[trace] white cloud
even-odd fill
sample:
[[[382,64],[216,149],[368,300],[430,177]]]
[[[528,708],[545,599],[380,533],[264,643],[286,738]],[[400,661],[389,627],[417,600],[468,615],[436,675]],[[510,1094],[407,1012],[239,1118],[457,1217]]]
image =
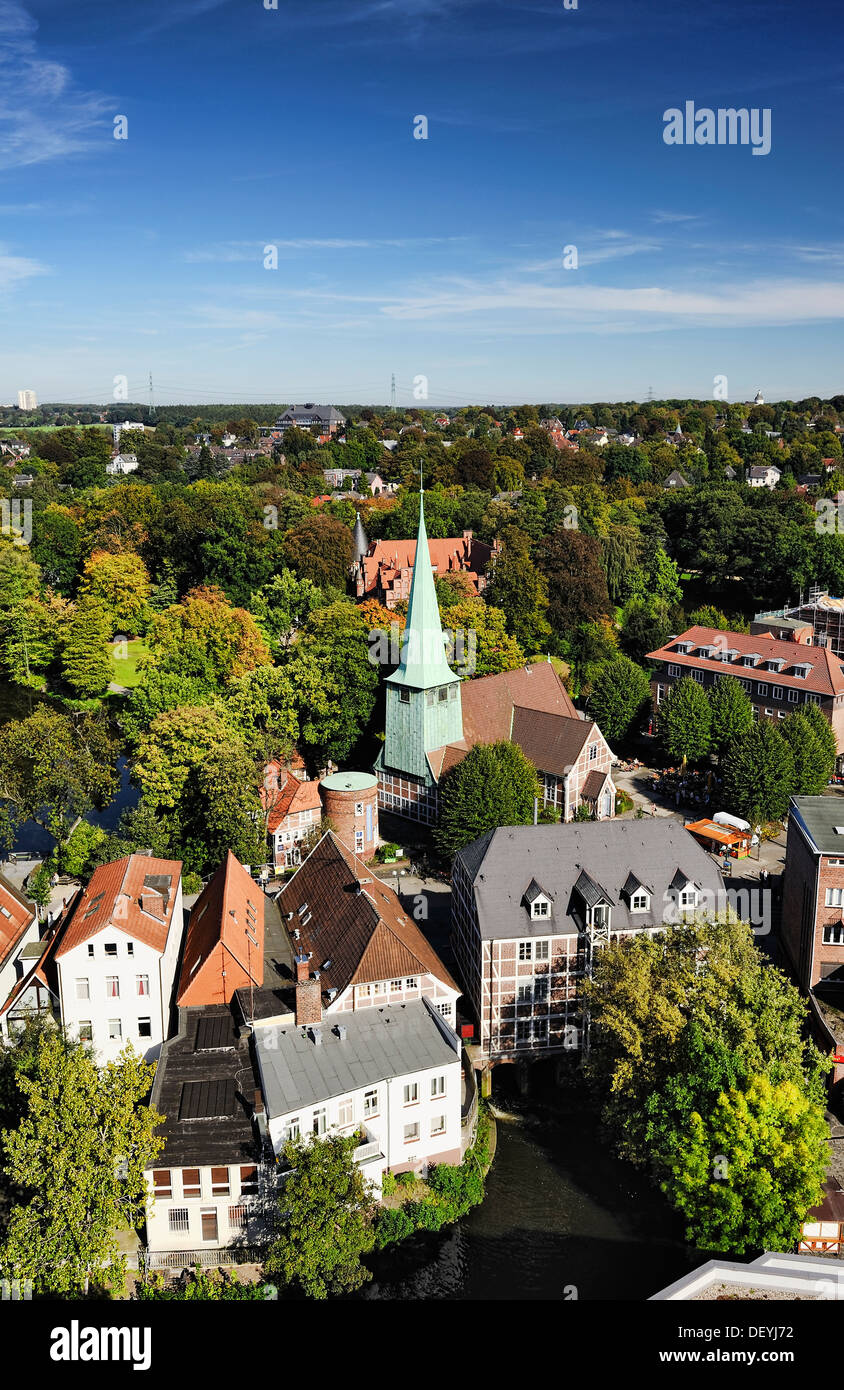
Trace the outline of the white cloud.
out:
[[[310,238],[276,239],[269,237],[266,242],[226,242],[185,252],[184,260],[190,263],[220,262],[224,263],[251,262],[260,263],[263,257],[265,244],[274,246],[279,250],[299,251],[318,250],[362,250],[392,248],[404,249],[462,241],[462,237],[394,238]]]
[[[21,283],[34,277],[49,274],[50,269],[33,259],[10,254],[5,246],[0,244],[0,291],[12,288]]]
[[[115,113],[104,95],[77,90],[67,67],[40,56],[36,37],[37,23],[18,0],[0,0],[0,169],[22,167],[77,153],[91,147],[96,129],[104,135],[104,122]]]

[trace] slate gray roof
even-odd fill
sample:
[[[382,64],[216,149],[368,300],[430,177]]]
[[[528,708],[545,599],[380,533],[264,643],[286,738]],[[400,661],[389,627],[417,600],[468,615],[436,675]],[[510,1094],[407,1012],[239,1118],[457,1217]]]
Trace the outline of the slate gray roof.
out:
[[[844,833],[836,834],[836,826],[841,826],[844,832],[844,806],[837,796],[799,796],[791,799],[791,818],[796,820],[816,850],[822,853],[844,857]]]
[[[369,1007],[350,1013],[325,1017],[318,1027],[257,1028],[254,1037],[268,1119],[274,1118],[394,1078],[453,1063],[460,1058],[458,1039],[424,999],[397,1006]],[[321,1033],[321,1044],[314,1043],[314,1031]]]
[[[507,827],[492,830],[460,851],[457,858],[473,883],[481,937],[487,940],[549,935],[548,919],[531,919],[525,904],[527,891],[534,880],[555,901],[555,934],[574,934],[583,930],[581,890],[575,891],[578,881],[594,896],[594,887],[612,903],[612,930],[625,930],[661,924],[672,882],[688,880],[712,895],[724,891],[721,873],[709,855],[678,822],[663,819],[644,821],[610,821]],[[642,883],[651,895],[651,911],[630,915],[630,876]]]

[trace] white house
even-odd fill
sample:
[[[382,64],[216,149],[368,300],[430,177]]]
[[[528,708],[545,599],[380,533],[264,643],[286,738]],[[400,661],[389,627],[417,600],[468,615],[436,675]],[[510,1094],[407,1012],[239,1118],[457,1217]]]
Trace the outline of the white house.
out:
[[[326,1134],[330,1131],[359,1136],[356,1159],[379,1192],[384,1172],[412,1171],[424,1176],[433,1164],[461,1162],[461,1068],[459,1039],[425,999],[398,1005],[388,1005],[310,1024],[255,1026],[255,1048],[270,1137],[275,1153],[281,1156],[285,1143],[301,1136]],[[319,982],[305,978],[297,983],[297,1021],[306,1015],[298,1006],[301,991],[319,993]]]
[[[765,487],[771,489],[776,487],[782,475],[781,470],[773,465],[755,465],[748,470],[747,479],[749,486],[755,488]]]
[[[106,472],[110,475],[124,475],[134,471],[138,468],[138,459],[136,455],[132,453],[117,453],[106,463]]]
[[[92,1043],[99,1062],[113,1061],[129,1042],[147,1061],[156,1059],[169,1032],[175,976],[184,930],[180,863],[137,853],[98,868],[87,886],[77,898],[52,951],[57,977],[57,991],[62,1023],[75,1036]]]

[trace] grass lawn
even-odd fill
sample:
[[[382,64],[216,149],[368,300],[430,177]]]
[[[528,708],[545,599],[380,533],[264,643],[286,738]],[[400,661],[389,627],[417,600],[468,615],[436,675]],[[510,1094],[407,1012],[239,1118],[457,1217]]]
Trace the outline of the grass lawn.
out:
[[[137,669],[140,658],[147,654],[148,649],[143,639],[132,639],[126,644],[112,644],[112,664],[115,672],[114,679],[117,684],[129,688],[136,686],[139,682],[140,676]],[[118,650],[126,654],[117,656]]]

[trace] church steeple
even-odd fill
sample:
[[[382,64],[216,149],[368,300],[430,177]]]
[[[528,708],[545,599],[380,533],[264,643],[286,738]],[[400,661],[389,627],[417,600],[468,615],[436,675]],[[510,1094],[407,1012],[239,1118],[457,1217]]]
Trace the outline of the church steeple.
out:
[[[445,641],[439,612],[424,516],[424,496],[420,488],[420,510],[416,547],[406,623],[399,668],[388,679],[391,683],[423,690],[457,681],[458,677],[448,666],[445,653]]]
[[[354,552],[354,563],[359,562],[367,552],[369,548],[369,541],[361,521],[360,514],[356,512],[356,521],[353,534]]]

